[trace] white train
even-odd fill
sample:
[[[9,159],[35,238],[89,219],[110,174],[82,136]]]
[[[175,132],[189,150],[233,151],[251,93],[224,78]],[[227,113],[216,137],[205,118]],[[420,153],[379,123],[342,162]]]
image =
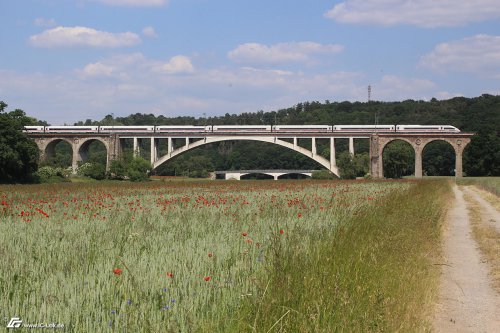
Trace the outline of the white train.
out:
[[[365,133],[378,132],[408,132],[415,133],[438,132],[459,133],[459,129],[450,125],[332,125],[243,125],[225,125],[193,126],[189,125],[183,126],[165,126],[160,126],[24,126],[24,132],[29,133],[275,133],[304,133],[361,132]]]

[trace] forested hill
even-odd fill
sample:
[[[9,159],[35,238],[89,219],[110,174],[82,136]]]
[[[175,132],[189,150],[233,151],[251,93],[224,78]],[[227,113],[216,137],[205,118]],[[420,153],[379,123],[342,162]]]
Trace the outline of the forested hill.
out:
[[[475,98],[458,97],[447,100],[384,102],[373,101],[367,102],[304,102],[289,108],[270,112],[259,111],[251,113],[227,114],[223,116],[203,118],[185,117],[168,118],[151,114],[138,113],[125,117],[114,118],[110,115],[99,121],[88,120],[79,122],[76,125],[217,125],[330,124],[443,124],[456,126],[463,131],[476,133],[471,143],[464,153],[464,171],[469,175],[500,176],[500,96],[483,95]],[[187,174],[193,176],[201,176],[213,170],[258,169],[312,169],[321,167],[306,157],[284,148],[264,143],[237,141],[208,145],[186,153],[160,167],[156,172],[160,174],[171,175]],[[429,175],[452,175],[454,167],[454,153],[451,147],[438,143],[424,151],[424,172]],[[360,141],[356,145],[356,152],[360,154],[359,164],[362,165],[357,173],[361,174],[367,170],[368,144]],[[342,157],[342,151],[347,151],[347,143],[340,139],[337,145],[337,158]],[[409,174],[413,171],[412,158],[407,156],[407,164],[403,173]],[[318,152],[326,157],[330,156],[328,145],[318,146]],[[144,151],[150,149],[145,142]],[[394,161],[399,163],[400,157],[395,157]]]
[[[203,118],[185,117],[167,118],[161,115],[145,114],[138,113],[125,117],[119,117],[114,119],[110,114],[100,121],[89,120],[76,123],[80,125],[100,124],[145,125],[203,125],[207,124],[222,125],[296,124],[367,124],[419,124],[447,124],[455,126],[464,131],[471,131],[476,132],[482,130],[494,131],[500,136],[500,96],[483,95],[479,97],[473,98],[459,97],[447,100],[416,101],[408,100],[401,102],[380,102],[376,101],[366,102],[308,102],[300,103],[290,108],[269,112],[260,111],[251,113],[237,113],[216,117]]]

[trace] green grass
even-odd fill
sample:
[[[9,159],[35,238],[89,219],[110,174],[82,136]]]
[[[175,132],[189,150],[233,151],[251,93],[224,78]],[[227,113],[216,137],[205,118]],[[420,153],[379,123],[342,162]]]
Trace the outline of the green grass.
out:
[[[226,331],[273,332],[287,331],[300,332],[349,332],[420,331],[431,330],[425,319],[427,315],[426,310],[431,308],[436,291],[439,271],[432,261],[438,257],[440,240],[440,223],[444,209],[444,199],[449,189],[444,182],[421,182],[406,193],[396,192],[381,200],[376,206],[361,210],[334,230],[325,230],[321,233],[303,231],[293,237],[286,246],[276,245],[273,264],[271,268],[272,274],[259,282],[259,293],[251,297],[244,303]],[[221,331],[227,322],[216,328]]]
[[[442,182],[399,182],[249,181],[231,182],[62,184],[31,186],[1,186],[0,213],[0,266],[9,268],[0,270],[0,306],[5,317],[19,316],[25,323],[44,322],[62,322],[68,331],[82,332],[129,331],[133,332],[194,331],[261,331],[286,329],[292,331],[366,330],[377,331],[421,327],[414,322],[421,321],[424,306],[431,297],[435,271],[426,254],[435,254],[441,208],[440,196],[446,187]],[[117,267],[123,271],[119,276],[112,273]]]

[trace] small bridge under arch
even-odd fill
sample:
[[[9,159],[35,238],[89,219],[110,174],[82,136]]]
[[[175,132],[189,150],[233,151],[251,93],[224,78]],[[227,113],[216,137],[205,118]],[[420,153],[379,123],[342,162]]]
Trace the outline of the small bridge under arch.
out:
[[[217,175],[223,175],[226,180],[230,179],[241,180],[241,177],[246,175],[253,174],[260,174],[272,176],[274,180],[278,180],[282,175],[298,174],[310,177],[312,177],[313,172],[318,170],[235,170],[233,171],[215,171],[214,174]]]

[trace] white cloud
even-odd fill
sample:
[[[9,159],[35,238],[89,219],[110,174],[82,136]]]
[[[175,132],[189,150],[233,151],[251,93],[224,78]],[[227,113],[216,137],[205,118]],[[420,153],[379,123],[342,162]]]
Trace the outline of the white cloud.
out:
[[[169,116],[200,116],[204,113],[211,116],[264,110],[268,111],[289,107],[306,100],[357,101],[367,101],[367,78],[363,72],[316,72],[273,68],[265,69],[247,66],[239,67],[194,68],[189,57],[181,55],[165,60],[148,58],[140,53],[113,55],[88,64],[75,71],[58,75],[39,74],[25,74],[0,70],[0,95],[12,105],[24,109],[28,114],[55,124],[70,123],[88,118],[101,119],[112,112],[117,116],[125,116],[138,112]],[[386,101],[410,99],[425,99],[446,96],[445,90],[429,79],[387,75],[378,80],[372,80],[372,99]],[[487,92],[483,87],[478,89],[478,94]],[[171,75],[186,72],[190,75]]]
[[[166,0],[93,0],[100,2],[104,4],[115,6],[129,6],[142,7],[161,6],[165,5],[170,1]]]
[[[53,29],[46,30],[39,34],[31,36],[29,39],[30,44],[35,47],[45,48],[62,47],[80,47],[85,46],[90,47],[109,48],[113,48],[131,46],[135,45],[141,42],[140,37],[136,34],[131,32],[117,33],[113,33],[101,31],[86,27],[77,27],[57,27]]]
[[[372,85],[372,95],[374,100],[403,100],[407,99],[428,100],[433,97],[437,88],[437,84],[428,79],[410,78],[401,77],[393,75],[384,75],[381,80],[381,81]]]
[[[143,28],[142,33],[144,36],[152,38],[157,38],[158,36],[154,28],[155,27],[149,26]]]
[[[421,58],[420,65],[439,72],[453,71],[471,73],[483,76],[500,78],[500,36],[481,35],[477,35],[472,37],[468,37],[461,40],[444,43],[437,45],[434,50]]]
[[[273,64],[287,62],[307,62],[311,60],[311,56],[317,54],[335,54],[340,52],[345,48],[341,45],[331,44],[322,44],[306,41],[304,42],[296,42],[280,43],[269,46],[257,43],[248,43],[240,45],[235,49],[228,53],[228,57],[232,60],[238,63],[264,63]]]
[[[158,69],[169,74],[187,73],[191,73],[195,70],[192,64],[190,59],[185,56],[180,55],[172,57],[167,63],[166,63],[156,68]]]
[[[34,19],[34,23],[36,26],[45,27],[51,27],[56,25],[56,21],[53,19],[48,19],[41,17]]]
[[[399,24],[405,24],[428,28],[439,27],[459,26],[474,22],[478,22],[500,18],[500,6],[498,0],[482,0],[468,1],[446,0],[420,0],[416,1],[406,0],[347,0],[336,5],[324,15],[327,17],[343,23],[362,24],[373,24],[385,26],[391,26]]]
[[[77,75],[82,78],[103,77],[109,77],[113,76],[114,71],[115,71],[113,67],[111,66],[106,65],[100,62],[96,62],[98,63],[94,63],[86,65],[82,70],[76,70]]]

